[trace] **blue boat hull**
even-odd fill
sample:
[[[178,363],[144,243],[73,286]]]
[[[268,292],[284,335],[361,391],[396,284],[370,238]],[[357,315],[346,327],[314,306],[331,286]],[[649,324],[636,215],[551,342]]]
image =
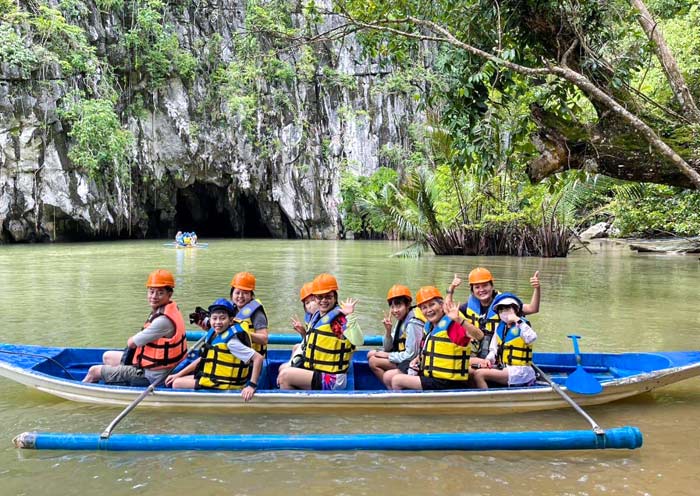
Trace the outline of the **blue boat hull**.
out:
[[[289,358],[289,349],[270,349],[259,385],[259,389],[252,401],[247,403],[242,400],[238,391],[177,390],[158,388],[142,402],[142,406],[190,408],[231,408],[244,412],[318,410],[366,411],[414,413],[438,412],[463,413],[483,413],[520,412],[569,407],[550,386],[541,384],[525,388],[503,388],[484,390],[413,391],[390,392],[386,390],[369,369],[365,350],[356,351],[349,374],[348,391],[281,391],[275,387],[278,367]],[[109,405],[128,405],[143,389],[99,384],[84,384],[80,382],[90,366],[100,362],[105,349],[89,348],[62,348],[9,344],[0,344],[0,375],[53,395],[75,401]],[[604,389],[600,394],[584,396],[572,394],[581,405],[595,405],[626,398],[692,377],[700,375],[700,351],[681,351],[677,352],[607,354],[590,353],[582,355],[582,366],[602,383]],[[535,362],[560,385],[564,384],[569,373],[576,369],[576,361],[572,353],[535,353]]]

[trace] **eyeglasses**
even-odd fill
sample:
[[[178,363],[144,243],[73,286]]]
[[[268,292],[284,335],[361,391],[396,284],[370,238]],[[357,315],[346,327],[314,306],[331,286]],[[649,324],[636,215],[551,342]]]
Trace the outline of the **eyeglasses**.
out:
[[[317,295],[316,294],[316,298],[319,300],[331,300],[334,298],[334,294],[332,293],[325,293],[327,294]]]

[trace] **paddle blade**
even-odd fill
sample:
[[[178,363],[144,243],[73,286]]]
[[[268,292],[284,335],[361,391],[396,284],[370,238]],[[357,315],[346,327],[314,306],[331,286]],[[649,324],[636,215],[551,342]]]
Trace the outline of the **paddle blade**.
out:
[[[565,384],[568,390],[580,394],[584,394],[593,395],[602,392],[602,386],[594,376],[584,370],[582,366],[577,366],[576,370],[566,379]]]

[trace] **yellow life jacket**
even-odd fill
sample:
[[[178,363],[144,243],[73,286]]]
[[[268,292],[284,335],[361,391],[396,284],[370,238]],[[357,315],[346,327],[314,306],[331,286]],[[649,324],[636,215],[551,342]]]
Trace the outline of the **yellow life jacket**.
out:
[[[265,313],[262,303],[259,299],[253,299],[237,312],[235,319],[243,322],[247,322],[249,333],[253,333],[255,332],[252,321],[252,316],[258,309],[262,309],[263,313]],[[267,349],[267,345],[255,343],[253,342],[251,347],[263,356],[263,358],[266,357]]]
[[[324,372],[333,374],[346,373],[349,367],[354,352],[356,348],[351,342],[344,337],[338,338],[332,330],[331,325],[337,318],[343,315],[338,305],[324,316],[320,316],[320,312],[316,312],[311,319],[307,333],[303,353],[302,369]]]
[[[219,335],[215,333],[213,329],[209,330],[203,347],[200,353],[201,360],[198,365],[195,375],[198,387],[210,389],[242,389],[246,384],[249,378],[251,370],[250,364],[243,363],[239,358],[232,354],[228,348],[228,343],[235,335],[245,345],[250,346],[251,342],[246,322],[241,322],[233,325]]]
[[[452,321],[446,314],[433,329],[431,322],[426,322],[424,331],[425,335],[421,359],[421,375],[438,379],[461,381],[466,381],[468,377],[470,352],[470,347],[458,346],[450,340],[447,331]]]
[[[492,303],[484,316],[481,313],[481,303],[474,295],[470,295],[468,302],[460,307],[460,310],[471,324],[483,331],[485,337],[481,340],[472,340],[471,344],[472,348],[472,355],[481,358],[486,358],[489,350],[489,346],[494,333],[500,322],[498,313],[494,311]],[[494,290],[493,299],[500,293]]]
[[[415,323],[423,327],[426,319],[418,307],[415,306],[410,308],[405,318],[401,321],[399,321],[395,324],[394,329],[392,347],[392,352],[401,352],[405,351],[406,336],[409,323]]]
[[[495,334],[498,344],[498,358],[500,362],[505,365],[526,366],[532,364],[533,348],[532,344],[527,344],[522,338],[520,330],[515,324],[506,330],[506,323],[502,322],[498,327]],[[524,318],[523,321],[527,322]]]

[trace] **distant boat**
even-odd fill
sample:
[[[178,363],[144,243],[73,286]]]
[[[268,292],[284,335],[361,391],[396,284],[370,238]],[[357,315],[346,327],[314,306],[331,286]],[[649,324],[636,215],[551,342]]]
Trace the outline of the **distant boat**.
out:
[[[209,243],[197,243],[193,245],[185,245],[179,244],[175,242],[170,242],[168,243],[163,243],[163,246],[166,247],[181,249],[198,248],[208,248]]]
[[[278,367],[290,357],[290,351],[285,349],[270,349],[255,398],[249,403],[242,402],[238,391],[185,390],[158,388],[143,400],[141,406],[203,408],[219,407],[251,412],[310,411],[374,412],[429,413],[439,412],[484,414],[555,409],[569,406],[549,385],[539,384],[530,387],[500,388],[484,390],[410,391],[388,392],[369,370],[365,350],[355,352],[349,374],[347,391],[282,391],[275,387]],[[141,393],[142,388],[80,383],[90,366],[100,362],[105,349],[48,347],[17,344],[0,344],[0,375],[44,392],[73,401],[109,405],[127,405]],[[639,353],[582,353],[582,366],[604,386],[601,394],[579,395],[568,391],[581,406],[602,404],[644,393],[683,380],[700,375],[700,351]],[[563,385],[568,375],[577,368],[573,353],[534,353],[535,363],[557,383]]]

